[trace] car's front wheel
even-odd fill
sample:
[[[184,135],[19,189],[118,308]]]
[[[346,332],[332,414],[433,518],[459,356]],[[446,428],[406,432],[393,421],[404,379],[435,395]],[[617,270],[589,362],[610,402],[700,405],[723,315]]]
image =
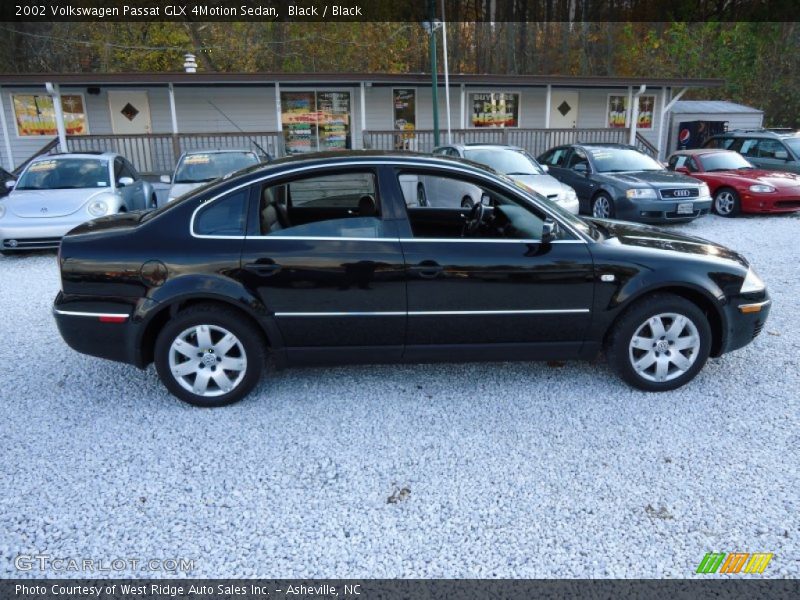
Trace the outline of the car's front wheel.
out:
[[[599,193],[594,199],[592,203],[592,215],[597,218],[609,219],[614,217],[615,215],[614,203],[610,196],[604,193]]]
[[[222,406],[240,400],[252,390],[260,378],[265,360],[263,341],[253,326],[234,310],[221,305],[199,305],[181,312],[166,324],[157,337],[154,356],[156,369],[160,378],[169,391],[182,400],[197,406],[209,407]]]
[[[738,215],[741,209],[739,196],[735,190],[731,188],[722,188],[715,193],[713,206],[714,210],[718,215],[725,217],[734,217]]]
[[[685,298],[670,294],[650,296],[636,303],[617,322],[611,335],[608,356],[611,365],[628,384],[646,391],[665,391],[677,388],[690,381],[704,366],[710,351],[712,334],[708,319],[699,307]]]

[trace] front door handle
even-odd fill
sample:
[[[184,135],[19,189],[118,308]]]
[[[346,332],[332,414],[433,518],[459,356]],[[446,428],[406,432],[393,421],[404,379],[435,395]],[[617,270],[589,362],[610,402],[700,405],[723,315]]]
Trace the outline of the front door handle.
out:
[[[257,263],[249,263],[244,265],[244,269],[260,276],[271,276],[277,274],[281,269],[280,265],[273,263]]]
[[[430,279],[434,279],[443,271],[443,267],[433,260],[426,260],[421,262],[417,265],[410,268],[411,272],[418,274],[420,278]]]

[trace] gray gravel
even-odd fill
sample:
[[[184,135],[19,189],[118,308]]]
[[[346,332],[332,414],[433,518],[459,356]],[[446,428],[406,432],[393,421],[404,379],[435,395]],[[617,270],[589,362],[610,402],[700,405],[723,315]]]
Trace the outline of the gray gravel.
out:
[[[603,363],[372,366],[271,371],[250,398],[235,406],[212,411],[182,405],[162,388],[152,367],[146,371],[73,353],[61,340],[49,311],[59,280],[53,253],[0,258],[0,455],[0,576],[42,576],[40,571],[18,572],[13,565],[16,555],[42,553],[61,558],[184,558],[196,560],[192,577],[688,577],[707,551],[775,552],[763,576],[800,577],[799,430],[800,403],[797,241],[800,217],[727,219],[712,217],[678,228],[741,249],[769,285],[775,304],[765,331],[751,346],[709,363],[693,384],[671,393],[648,395],[624,386]],[[48,571],[46,575],[93,575]]]

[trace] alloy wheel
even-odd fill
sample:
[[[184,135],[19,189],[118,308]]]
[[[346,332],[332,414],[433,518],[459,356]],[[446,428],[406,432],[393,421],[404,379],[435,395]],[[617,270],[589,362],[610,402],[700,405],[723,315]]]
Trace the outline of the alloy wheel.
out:
[[[732,192],[728,191],[720,191],[715,198],[715,208],[719,215],[730,215],[734,209],[736,200]]]
[[[593,216],[599,218],[609,218],[611,215],[611,206],[609,200],[606,196],[601,195],[597,197],[594,201],[593,206]]]
[[[629,342],[629,359],[634,369],[639,376],[649,381],[656,382],[670,381],[686,373],[692,366],[696,360],[700,350],[700,335],[697,327],[691,319],[679,313],[662,313],[650,317],[637,328]]]
[[[175,379],[185,390],[202,397],[215,397],[228,393],[241,383],[247,371],[247,357],[242,342],[232,333],[226,329],[217,325],[205,325],[201,324],[186,329],[175,338],[170,346],[168,357],[170,371]]]

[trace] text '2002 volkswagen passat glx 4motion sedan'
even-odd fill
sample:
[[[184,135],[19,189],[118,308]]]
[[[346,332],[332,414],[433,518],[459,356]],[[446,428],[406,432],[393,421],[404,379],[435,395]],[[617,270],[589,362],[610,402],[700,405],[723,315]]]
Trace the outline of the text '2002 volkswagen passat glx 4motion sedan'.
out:
[[[764,285],[742,256],[717,244],[640,225],[577,217],[493,170],[455,159],[371,152],[350,152],[290,158],[238,172],[152,212],[102,217],[76,228],[65,237],[59,251],[62,286],[53,308],[62,337],[77,351],[144,367],[153,361],[165,386],[182,400],[205,407],[226,404],[244,397],[259,380],[268,351],[277,364],[348,362],[404,362],[480,360],[591,359],[604,349],[613,367],[631,385],[650,391],[671,390],[691,380],[708,359],[747,345],[762,328],[771,304]],[[417,196],[399,183],[411,177],[436,177],[467,182],[482,189],[481,201],[472,207],[419,205]]]

